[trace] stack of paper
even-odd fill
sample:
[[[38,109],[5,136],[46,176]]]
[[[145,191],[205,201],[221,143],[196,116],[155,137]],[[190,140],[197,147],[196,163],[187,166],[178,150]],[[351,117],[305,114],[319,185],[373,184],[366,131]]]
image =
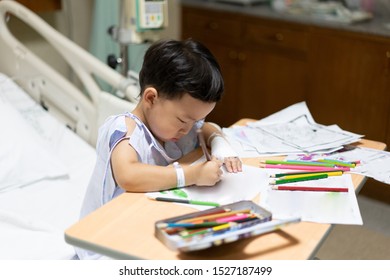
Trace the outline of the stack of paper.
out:
[[[332,159],[344,161],[349,162],[359,162],[359,164],[349,172],[353,173],[360,174],[374,179],[383,183],[390,184],[390,153],[385,151],[361,147],[358,147],[350,145],[347,145],[342,149],[332,153],[320,154],[322,153],[299,155],[300,154],[290,155],[285,159],[290,160],[316,160],[322,158]]]
[[[363,135],[356,134],[343,130],[336,125],[326,126],[316,123],[308,109],[305,102],[301,102],[291,106],[268,117],[258,121],[250,123],[246,126],[238,126],[223,129],[224,134],[235,148],[241,158],[250,157],[284,155],[301,153],[326,152],[331,152],[341,149],[344,145],[358,141]]]

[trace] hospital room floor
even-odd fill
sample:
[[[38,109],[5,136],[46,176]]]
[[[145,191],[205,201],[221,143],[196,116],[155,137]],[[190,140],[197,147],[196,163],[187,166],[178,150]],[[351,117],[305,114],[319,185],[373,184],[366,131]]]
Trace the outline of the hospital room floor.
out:
[[[385,185],[379,186],[386,188],[377,193],[373,196],[370,192],[370,181],[363,188],[361,192],[357,197],[363,221],[363,226],[349,225],[335,225],[326,240],[317,253],[315,259],[330,260],[390,260],[390,185]]]

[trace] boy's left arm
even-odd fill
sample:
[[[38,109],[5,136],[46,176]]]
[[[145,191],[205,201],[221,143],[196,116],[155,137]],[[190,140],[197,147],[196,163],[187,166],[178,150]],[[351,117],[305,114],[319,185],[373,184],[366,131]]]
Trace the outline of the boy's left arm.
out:
[[[202,131],[205,137],[207,146],[212,149],[211,150],[212,155],[224,162],[224,164],[228,172],[242,172],[242,163],[238,155],[231,146],[227,139],[224,136],[222,131],[220,127],[215,124],[205,122],[202,128]]]

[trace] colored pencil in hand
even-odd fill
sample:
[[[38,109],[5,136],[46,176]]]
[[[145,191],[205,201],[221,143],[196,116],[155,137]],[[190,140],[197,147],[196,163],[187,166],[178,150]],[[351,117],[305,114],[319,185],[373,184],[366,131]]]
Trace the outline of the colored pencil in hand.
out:
[[[197,132],[198,140],[204,154],[208,162],[209,161],[212,159],[212,158],[209,152],[208,151],[204,137],[204,136],[201,129],[198,129]]]

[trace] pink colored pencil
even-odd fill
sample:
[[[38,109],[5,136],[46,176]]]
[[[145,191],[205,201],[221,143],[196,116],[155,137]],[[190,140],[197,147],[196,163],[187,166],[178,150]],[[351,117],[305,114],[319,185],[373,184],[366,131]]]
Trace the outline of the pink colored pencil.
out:
[[[326,168],[318,166],[311,166],[297,165],[293,165],[273,164],[260,164],[260,167],[274,169],[282,169],[301,170],[321,171],[325,172],[328,171],[337,171],[335,170],[342,171],[350,171],[350,168],[348,167],[327,168]]]
[[[216,222],[221,223],[226,223],[235,221],[245,219],[251,216],[247,214],[237,214],[239,215],[230,216],[216,219]]]

